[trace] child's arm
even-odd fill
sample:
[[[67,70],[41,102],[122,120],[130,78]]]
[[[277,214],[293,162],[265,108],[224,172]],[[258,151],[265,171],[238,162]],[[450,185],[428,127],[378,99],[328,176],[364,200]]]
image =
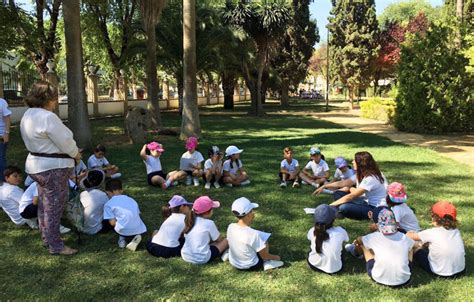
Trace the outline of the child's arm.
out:
[[[413,231],[408,231],[406,234],[409,238],[415,241],[421,241],[421,239],[418,234],[417,232]]]
[[[282,173],[289,174],[289,173],[288,169],[284,168],[280,168],[280,172]]]
[[[211,241],[211,245],[213,243],[218,243],[225,239],[226,238],[221,235],[223,234],[218,235],[220,236],[214,241]]]
[[[324,185],[319,187],[317,190],[315,190],[313,194],[319,194],[324,189],[337,189],[345,187],[350,187],[354,184],[352,180],[350,179],[345,179],[347,180],[343,180],[330,183]]]
[[[146,151],[147,146],[146,144],[144,145],[143,146],[140,152],[140,157],[145,161],[147,160],[147,156]]]
[[[355,190],[351,190],[351,192],[330,204],[330,206],[338,206],[348,202],[358,197],[362,196],[365,192],[366,191],[362,188],[356,188]]]
[[[38,205],[39,201],[39,197],[38,196],[34,196],[32,201],[33,205]]]
[[[263,260],[280,260],[280,256],[271,254],[269,253],[269,249],[268,245],[265,245],[265,248],[264,248],[258,252],[258,253]]]
[[[109,222],[111,226],[115,227],[116,223],[116,219],[109,219]]]

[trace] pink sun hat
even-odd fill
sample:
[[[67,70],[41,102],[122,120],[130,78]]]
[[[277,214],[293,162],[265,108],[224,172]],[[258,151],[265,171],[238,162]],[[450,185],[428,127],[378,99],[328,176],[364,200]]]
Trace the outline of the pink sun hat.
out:
[[[387,191],[389,197],[392,202],[395,203],[399,204],[404,203],[407,201],[407,196],[405,188],[403,184],[397,182],[393,182],[388,186]]]
[[[207,212],[212,209],[214,208],[218,208],[220,207],[220,203],[221,202],[212,200],[209,196],[201,196],[194,201],[193,206],[193,211],[197,214],[201,214]]]
[[[188,151],[192,149],[196,149],[198,145],[198,139],[196,137],[192,136],[190,137],[188,137],[186,141],[185,147]]]
[[[162,145],[154,141],[152,142],[148,144],[147,143],[147,148],[151,151],[164,152],[165,150]]]

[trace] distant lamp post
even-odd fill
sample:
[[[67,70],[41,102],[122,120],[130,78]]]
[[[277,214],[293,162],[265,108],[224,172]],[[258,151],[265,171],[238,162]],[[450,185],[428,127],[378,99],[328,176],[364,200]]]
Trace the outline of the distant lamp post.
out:
[[[330,40],[330,33],[331,25],[329,24],[326,26],[327,30],[327,54],[326,52],[327,57],[326,76],[326,94],[325,99],[326,97],[326,112],[330,111],[329,110],[329,83],[330,79],[329,72],[330,60],[329,56]]]

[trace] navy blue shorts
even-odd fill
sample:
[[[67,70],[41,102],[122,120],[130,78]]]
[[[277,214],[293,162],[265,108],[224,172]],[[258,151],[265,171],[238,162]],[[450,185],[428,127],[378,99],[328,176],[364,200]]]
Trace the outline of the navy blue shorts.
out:
[[[152,183],[152,178],[155,176],[159,176],[166,180],[167,174],[162,171],[154,171],[156,172],[152,172],[147,175],[147,183],[151,186],[159,186],[157,185]]]
[[[152,255],[156,257],[166,258],[179,257],[181,256],[181,250],[184,244],[184,238],[180,239],[180,244],[178,247],[174,247],[172,248],[160,245],[152,242],[151,240],[147,242],[146,247],[147,251]]]
[[[215,259],[220,257],[221,255],[221,253],[217,247],[213,245],[210,246],[211,256],[208,262],[208,263],[213,261]]]

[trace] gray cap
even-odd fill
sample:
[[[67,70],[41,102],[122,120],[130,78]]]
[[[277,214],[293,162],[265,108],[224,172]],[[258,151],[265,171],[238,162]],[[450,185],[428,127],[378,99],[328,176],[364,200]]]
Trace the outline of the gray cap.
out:
[[[322,204],[317,207],[316,208],[314,214],[314,219],[315,223],[328,224],[334,221],[336,217],[337,212],[337,208],[335,207],[330,206],[326,204]]]

